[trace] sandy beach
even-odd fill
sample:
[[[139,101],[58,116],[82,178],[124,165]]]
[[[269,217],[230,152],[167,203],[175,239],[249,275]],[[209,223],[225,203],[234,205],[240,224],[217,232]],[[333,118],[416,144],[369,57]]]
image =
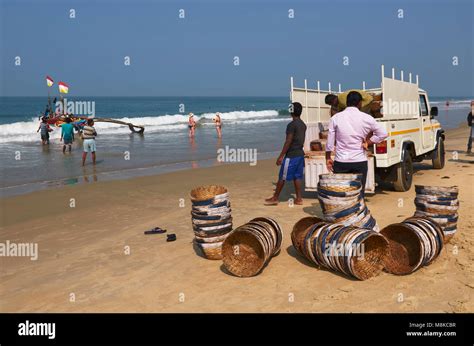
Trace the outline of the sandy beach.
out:
[[[1,242],[38,243],[39,257],[35,262],[25,257],[0,257],[0,311],[5,312],[474,312],[474,215],[474,156],[464,154],[468,133],[468,127],[446,131],[447,164],[443,170],[433,170],[429,161],[415,165],[414,184],[446,186],[458,185],[460,192],[458,233],[434,263],[408,276],[396,276],[384,273],[377,277],[361,282],[324,270],[317,269],[296,254],[291,244],[290,234],[293,224],[302,217],[322,214],[315,193],[305,193],[304,205],[291,207],[285,201],[274,207],[263,206],[263,199],[270,196],[278,173],[274,160],[259,161],[255,167],[244,164],[224,165],[119,181],[94,182],[40,191],[1,200]],[[203,259],[193,250],[189,192],[192,188],[204,184],[221,184],[229,189],[235,228],[256,216],[268,216],[276,219],[283,228],[284,236],[282,250],[258,276],[244,279],[231,276],[223,269],[222,262]],[[414,213],[414,188],[404,194],[379,186],[376,194],[367,198],[367,205],[381,227],[400,221]],[[165,235],[144,235],[143,231],[158,225],[177,235],[177,241],[167,243]],[[293,188],[286,186],[281,200],[291,197]],[[452,159],[455,151],[459,153],[458,160]]]

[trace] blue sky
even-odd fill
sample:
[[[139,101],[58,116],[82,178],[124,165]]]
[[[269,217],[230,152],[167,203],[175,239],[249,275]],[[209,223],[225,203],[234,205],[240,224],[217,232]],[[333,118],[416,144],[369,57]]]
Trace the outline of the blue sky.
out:
[[[305,77],[313,87],[316,81],[342,83],[343,88],[360,87],[363,79],[369,87],[378,87],[380,82],[380,64],[420,75],[421,86],[435,96],[473,96],[473,0],[392,0],[234,1],[201,0],[187,1],[131,1],[49,1],[0,0],[0,96],[42,96],[48,92],[44,78],[46,74],[70,84],[70,96],[287,96],[289,91],[289,77],[294,76],[297,84],[302,86]],[[131,66],[124,66],[124,56],[131,56]],[[178,19],[179,9],[185,9],[185,19]],[[233,56],[239,56],[240,66],[233,66]],[[76,19],[69,19],[70,9],[76,10]],[[288,9],[294,9],[295,19],[288,18]],[[16,55],[21,57],[21,66],[14,65]],[[398,19],[398,9],[404,10],[404,19]],[[343,56],[349,57],[349,66],[343,66]],[[459,66],[452,65],[454,55],[459,58]]]

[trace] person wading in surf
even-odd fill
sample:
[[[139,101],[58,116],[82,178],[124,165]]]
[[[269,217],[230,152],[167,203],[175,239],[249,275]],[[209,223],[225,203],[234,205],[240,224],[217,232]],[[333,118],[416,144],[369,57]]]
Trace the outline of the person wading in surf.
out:
[[[273,196],[265,200],[266,205],[274,205],[278,204],[279,196],[284,186],[286,180],[293,180],[295,188],[296,197],[295,204],[299,205],[303,205],[302,194],[302,182],[304,167],[304,152],[303,147],[305,139],[306,125],[300,118],[302,111],[302,105],[297,102],[291,103],[290,111],[293,121],[288,124],[286,130],[286,139],[281,153],[276,162],[277,166],[281,166],[279,174],[279,179]]]
[[[215,125],[216,126],[216,130],[218,138],[222,138],[222,121],[220,115],[220,113],[216,113],[216,115],[214,119]]]
[[[367,177],[368,167],[367,156],[366,152],[370,146],[381,142],[388,136],[387,132],[373,117],[366,113],[360,111],[362,104],[362,97],[360,93],[356,91],[351,91],[347,96],[347,108],[331,117],[329,124],[329,130],[326,151],[326,162],[327,168],[330,172],[339,173],[345,173],[362,174],[362,192],[364,192]],[[331,157],[331,153],[335,148],[335,160],[333,161]]]
[[[95,137],[98,135],[94,127],[93,128],[94,123],[93,119],[87,119],[87,125],[83,127],[82,135],[83,141],[83,148],[82,163],[84,167],[87,156],[87,152],[91,152],[93,163],[95,166],[96,162],[96,150]]]
[[[194,115],[193,113],[189,113],[188,124],[189,132],[189,136],[190,138],[194,137],[195,133],[195,131],[196,123],[194,119]]]

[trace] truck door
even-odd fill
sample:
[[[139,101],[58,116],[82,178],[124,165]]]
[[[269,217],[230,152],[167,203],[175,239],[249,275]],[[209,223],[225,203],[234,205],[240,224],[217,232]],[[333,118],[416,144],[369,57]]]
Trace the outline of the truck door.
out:
[[[421,128],[422,148],[429,148],[433,143],[433,133],[431,123],[431,118],[428,111],[428,106],[425,94],[419,94],[419,101],[421,124]]]

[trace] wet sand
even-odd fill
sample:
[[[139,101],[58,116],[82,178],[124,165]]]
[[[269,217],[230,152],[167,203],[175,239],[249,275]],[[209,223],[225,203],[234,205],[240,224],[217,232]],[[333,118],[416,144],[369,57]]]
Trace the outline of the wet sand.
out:
[[[271,195],[278,171],[273,160],[260,161],[253,167],[246,164],[224,165],[119,181],[96,182],[53,189],[2,199],[0,242],[38,243],[40,257],[35,262],[25,257],[0,257],[0,311],[5,312],[474,312],[474,156],[465,154],[468,127],[447,131],[447,164],[443,170],[433,170],[429,161],[416,165],[414,184],[448,186],[457,185],[460,189],[460,202],[458,232],[434,263],[408,276],[395,276],[384,273],[363,283],[325,270],[318,270],[296,254],[291,244],[290,234],[293,224],[302,217],[322,214],[314,193],[305,193],[304,205],[291,207],[285,201],[274,207],[263,206],[263,199]],[[258,276],[251,278],[237,278],[226,273],[220,261],[210,261],[199,256],[193,249],[189,194],[191,188],[204,184],[222,184],[229,189],[235,227],[257,216],[271,216],[281,224],[284,234],[282,250]],[[400,221],[414,213],[414,188],[404,193],[394,192],[384,186],[377,189],[377,194],[368,197],[367,205],[381,227]],[[143,231],[158,225],[177,235],[177,241],[167,243],[165,235],[144,236]],[[288,184],[280,200],[289,200],[294,188]],[[459,152],[457,160],[453,159],[453,151]]]

